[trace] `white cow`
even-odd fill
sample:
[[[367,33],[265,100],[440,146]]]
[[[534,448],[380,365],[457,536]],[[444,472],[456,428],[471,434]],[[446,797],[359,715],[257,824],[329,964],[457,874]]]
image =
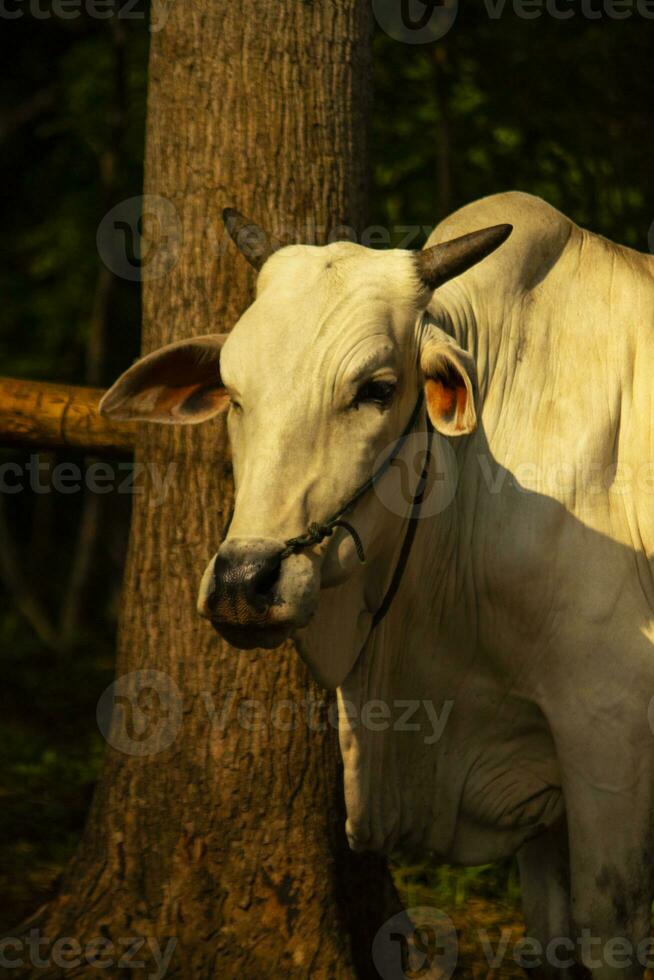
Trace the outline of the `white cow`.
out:
[[[170,422],[198,422],[228,407],[237,494],[230,531],[203,578],[199,606],[235,646],[274,646],[293,633],[301,654],[324,685],[337,688],[350,843],[356,848],[389,851],[396,845],[434,852],[444,860],[475,865],[518,852],[528,934],[551,947],[541,975],[571,975],[568,948],[601,980],[640,975],[644,950],[635,945],[650,935],[654,744],[647,713],[654,690],[653,608],[654,488],[652,465],[654,394],[654,260],[587,232],[537,198],[509,192],[472,204],[441,223],[424,252],[372,251],[351,243],[281,247],[231,212],[227,226],[260,273],[256,299],[230,335],[184,341],[142,359],[117,382],[102,402],[105,415]],[[342,515],[352,528],[330,525],[410,426],[393,465]],[[430,465],[420,513],[400,485],[420,469],[416,456]],[[509,222],[514,234],[493,255],[455,279],[504,240]],[[387,612],[380,623],[373,618],[386,597]],[[430,439],[421,393],[435,433]]]

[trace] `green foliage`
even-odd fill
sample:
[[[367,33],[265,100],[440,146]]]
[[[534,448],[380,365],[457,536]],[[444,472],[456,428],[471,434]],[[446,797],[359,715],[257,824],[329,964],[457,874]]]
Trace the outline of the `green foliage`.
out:
[[[18,67],[8,78],[0,96],[0,119],[4,136],[0,176],[12,199],[5,213],[5,233],[11,243],[5,263],[0,268],[0,356],[5,374],[77,382],[84,381],[85,349],[99,268],[94,236],[100,219],[112,203],[141,190],[148,34],[144,24],[123,22],[124,40],[118,45],[109,22],[82,18],[73,22],[57,20],[35,21],[28,16],[5,25],[3,40],[5,59]],[[139,295],[136,286],[119,282],[113,302],[113,346],[118,352],[117,361],[124,365],[124,350],[138,351],[139,323]],[[101,175],[110,151],[118,154],[119,164],[109,191],[105,192]],[[118,80],[116,63],[124,46],[125,65]]]
[[[0,929],[13,927],[47,896],[78,841],[103,756],[104,744],[98,730],[92,724],[98,695],[110,681],[113,673],[112,654],[107,646],[94,656],[86,649],[83,656],[53,662],[52,655],[25,636],[25,626],[11,613],[2,620],[0,638],[5,684],[0,694]]]
[[[442,864],[428,858],[419,862],[397,858],[392,867],[394,881],[406,907],[430,906],[445,909],[454,909],[463,905],[471,899],[481,899],[498,902],[511,907],[518,907],[520,894],[517,864],[513,859],[477,867],[465,868]]]
[[[8,201],[3,211],[8,248],[0,273],[0,354],[2,374],[83,383],[92,315],[101,268],[95,242],[98,223],[113,203],[141,192],[148,46],[147,24],[134,20],[116,24],[88,19],[38,21],[28,15],[4,24],[0,38],[5,62],[13,65],[0,92],[0,172]],[[0,922],[10,927],[38,905],[73,850],[85,818],[103,747],[94,719],[97,700],[112,675],[117,590],[120,584],[128,511],[125,500],[112,498],[110,518],[102,523],[90,581],[86,583],[82,622],[66,654],[47,648],[18,610],[15,597],[0,589],[0,649],[4,681],[0,696]],[[81,496],[39,495],[27,492],[0,499],[24,580],[56,626],[74,560],[82,506]],[[137,284],[114,281],[109,307],[110,340],[100,375],[106,382],[139,351],[140,300]],[[0,461],[26,465],[28,455],[0,449]]]
[[[650,179],[649,152],[652,141],[648,104],[654,85],[654,62],[651,57],[652,25],[637,15],[625,20],[588,20],[579,14],[564,22],[547,16],[527,21],[514,15],[508,3],[500,20],[489,18],[485,3],[462,3],[453,29],[437,44],[406,46],[377,31],[374,64],[377,107],[373,117],[373,210],[375,221],[432,224],[466,202],[503,190],[516,189],[538,194],[582,224],[625,244],[647,251],[647,232],[654,217],[654,188]]]

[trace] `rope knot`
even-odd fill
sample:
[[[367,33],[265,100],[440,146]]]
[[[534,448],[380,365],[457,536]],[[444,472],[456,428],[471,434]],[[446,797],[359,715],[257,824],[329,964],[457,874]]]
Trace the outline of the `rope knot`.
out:
[[[313,539],[316,543],[320,543],[324,538],[332,535],[333,531],[333,527],[327,524],[322,524],[314,522],[309,524],[307,537]]]
[[[336,527],[343,527],[352,537],[359,560],[363,563],[365,562],[365,555],[361,539],[354,527],[347,521],[340,519],[336,519],[324,524],[313,522],[309,525],[306,533],[297,537],[288,540],[280,558],[281,562],[292,554],[296,554],[306,548],[320,543],[326,538],[332,535]]]

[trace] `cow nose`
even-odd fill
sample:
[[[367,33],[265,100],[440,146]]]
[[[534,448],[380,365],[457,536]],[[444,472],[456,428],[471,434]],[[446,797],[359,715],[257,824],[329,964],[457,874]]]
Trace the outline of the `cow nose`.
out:
[[[239,558],[234,556],[217,555],[214,563],[213,580],[213,589],[206,601],[211,618],[238,624],[246,624],[259,617],[264,617],[274,600],[274,591],[280,575],[281,565],[281,550],[270,554]]]

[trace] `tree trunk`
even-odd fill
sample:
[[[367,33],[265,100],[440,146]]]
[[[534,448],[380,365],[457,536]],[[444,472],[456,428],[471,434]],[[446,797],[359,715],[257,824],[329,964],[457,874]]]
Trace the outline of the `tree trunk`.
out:
[[[335,731],[327,716],[327,696],[313,685],[292,646],[270,652],[239,652],[225,645],[195,613],[200,575],[216,549],[232,497],[225,429],[220,420],[196,428],[142,427],[136,454],[171,479],[164,503],[153,493],[135,498],[119,637],[118,684],[105,698],[115,705],[108,757],[81,848],[65,880],[60,897],[31,922],[47,937],[74,936],[82,946],[100,934],[114,951],[129,937],[155,937],[164,948],[169,937],[177,939],[168,977],[377,977],[369,956],[375,930],[397,905],[384,861],[351,855],[345,844],[340,762]],[[364,0],[269,0],[239,4],[208,0],[169,4],[166,28],[152,35],[146,164],[146,195],[160,195],[175,207],[147,197],[149,264],[144,265],[144,352],[184,336],[230,329],[252,297],[253,273],[223,232],[220,211],[232,205],[278,232],[315,233],[319,242],[336,225],[364,226],[366,197],[366,122],[369,88],[369,3]],[[65,970],[67,978],[92,972],[85,963]],[[135,957],[152,963],[149,946]]]

